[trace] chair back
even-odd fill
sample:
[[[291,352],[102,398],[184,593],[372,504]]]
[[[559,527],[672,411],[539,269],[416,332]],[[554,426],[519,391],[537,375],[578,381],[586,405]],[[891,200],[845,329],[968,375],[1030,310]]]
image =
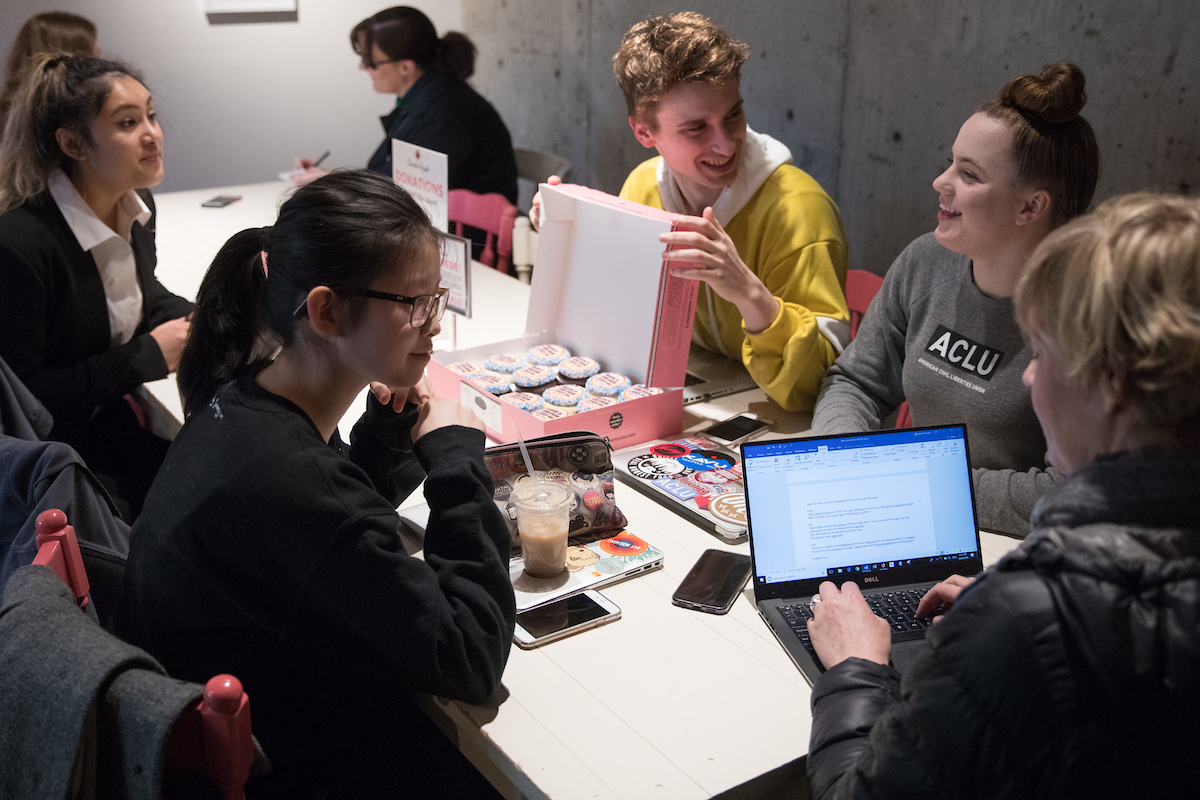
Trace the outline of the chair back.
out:
[[[882,286],[883,278],[865,270],[847,270],[846,285],[846,298],[851,317],[851,339],[856,336],[862,319],[874,297]],[[895,428],[907,428],[912,426],[911,412],[905,400],[897,410]]]
[[[183,711],[176,719],[164,748],[167,769],[202,770],[217,787],[223,800],[245,800],[244,785],[248,778],[255,754],[252,740],[249,699],[238,679],[230,675],[217,675],[207,682],[203,699]],[[86,606],[89,584],[73,526],[69,525],[65,514],[60,509],[47,509],[36,520],[38,552],[33,563],[48,566],[69,586],[77,604],[81,609]]]
[[[480,257],[481,262],[502,272],[508,272],[508,264],[512,255],[513,227],[517,214],[516,206],[499,193],[478,194],[465,189],[457,189],[448,191],[448,217],[456,234],[462,236],[463,225],[483,230],[487,234],[484,249]]]

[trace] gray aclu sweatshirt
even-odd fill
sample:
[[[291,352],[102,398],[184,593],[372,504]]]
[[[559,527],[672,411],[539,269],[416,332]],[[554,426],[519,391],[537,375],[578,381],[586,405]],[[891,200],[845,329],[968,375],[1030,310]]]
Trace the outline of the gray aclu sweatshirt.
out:
[[[812,432],[817,435],[874,429],[907,398],[914,426],[966,423],[980,527],[1020,536],[1028,534],[1030,514],[1037,499],[1063,476],[1045,464],[1046,443],[1021,377],[1032,355],[1015,322],[1012,299],[988,297],[975,286],[969,259],[941,247],[930,232],[913,241],[893,263],[861,323],[857,336],[825,374],[814,414]]]

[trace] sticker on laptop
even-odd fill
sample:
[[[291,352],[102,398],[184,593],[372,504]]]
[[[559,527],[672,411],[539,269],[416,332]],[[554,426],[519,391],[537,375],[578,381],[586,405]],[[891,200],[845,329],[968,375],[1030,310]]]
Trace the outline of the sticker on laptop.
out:
[[[628,471],[636,477],[648,480],[654,480],[664,477],[669,477],[684,474],[689,471],[685,465],[676,459],[647,455],[642,455],[633,457],[628,463]]]
[[[742,491],[720,495],[711,499],[708,510],[717,520],[733,526],[746,527],[747,523],[745,495]]]

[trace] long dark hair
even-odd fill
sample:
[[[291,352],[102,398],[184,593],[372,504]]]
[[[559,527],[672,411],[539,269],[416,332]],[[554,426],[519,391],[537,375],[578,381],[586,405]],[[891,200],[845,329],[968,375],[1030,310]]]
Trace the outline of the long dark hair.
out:
[[[16,95],[0,141],[0,212],[11,209],[45,190],[48,178],[57,167],[72,177],[77,165],[59,146],[56,133],[60,128],[69,131],[82,143],[92,144],[90,125],[102,108],[112,90],[114,78],[129,77],[145,85],[140,74],[124,63],[89,56],[38,54],[30,64],[25,79]]]
[[[350,40],[353,49],[367,66],[373,66],[372,45],[378,45],[385,55],[392,60],[412,59],[423,71],[445,73],[466,81],[473,73],[477,49],[465,34],[452,31],[439,38],[432,22],[418,9],[406,6],[398,6],[383,10],[357,24],[351,31]]]
[[[326,286],[351,302],[352,319],[359,315],[363,300],[355,295],[397,264],[408,264],[439,245],[439,237],[423,209],[407,193],[388,178],[366,170],[336,171],[300,188],[282,205],[275,226],[243,230],[231,238],[216,255],[199,288],[189,336],[180,362],[178,380],[186,417],[205,406],[219,387],[255,364],[263,343],[287,347],[293,344],[300,322],[293,314],[315,286]]]
[[[1056,227],[1085,212],[1091,202],[1100,172],[1100,151],[1092,128],[1081,112],[1087,100],[1085,75],[1079,67],[1067,61],[1045,66],[1039,75],[1021,75],[1004,86],[996,99],[984,104],[979,110],[1008,124],[1013,133],[1013,154],[1018,166],[1018,177],[1024,184],[1045,189],[1051,196],[1051,226]]]

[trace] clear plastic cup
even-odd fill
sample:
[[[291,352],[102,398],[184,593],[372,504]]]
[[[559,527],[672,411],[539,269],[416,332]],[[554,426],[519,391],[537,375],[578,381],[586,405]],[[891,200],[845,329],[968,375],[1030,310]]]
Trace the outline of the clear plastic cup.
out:
[[[565,569],[566,559],[571,491],[563,485],[547,481],[530,481],[518,486],[511,497],[517,512],[518,531],[521,544],[525,571],[533,577],[547,578],[557,576]]]

